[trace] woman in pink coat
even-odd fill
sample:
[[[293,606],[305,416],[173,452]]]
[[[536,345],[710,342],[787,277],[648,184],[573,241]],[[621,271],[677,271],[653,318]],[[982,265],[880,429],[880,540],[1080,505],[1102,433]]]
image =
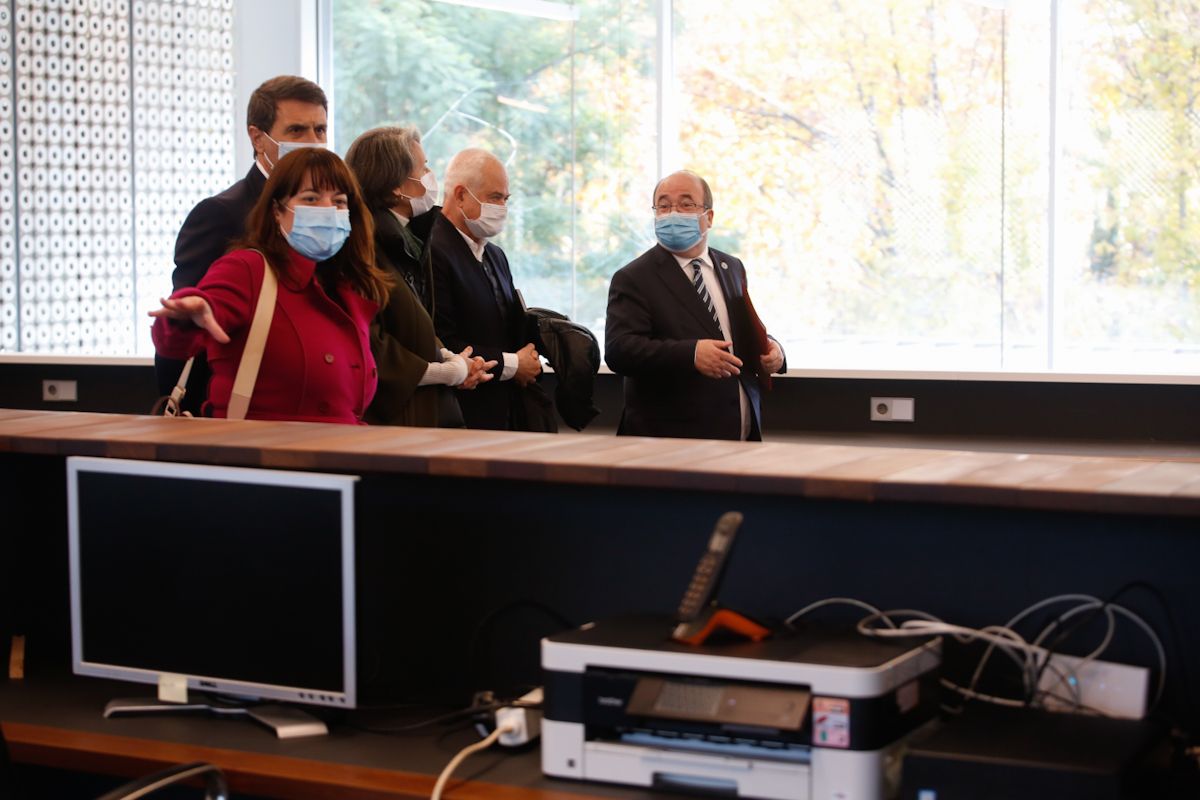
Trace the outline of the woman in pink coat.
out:
[[[388,295],[392,279],[374,265],[372,222],[355,179],[338,155],[319,148],[302,148],[278,161],[248,220],[245,237],[211,266],[197,287],[179,289],[156,310],[152,334],[156,350],[165,357],[186,358],[205,348],[212,370],[207,411],[216,417],[226,417],[233,384],[263,282],[264,257],[278,278],[278,297],[246,418],[359,423],[374,394],[378,378],[368,339],[368,324]]]

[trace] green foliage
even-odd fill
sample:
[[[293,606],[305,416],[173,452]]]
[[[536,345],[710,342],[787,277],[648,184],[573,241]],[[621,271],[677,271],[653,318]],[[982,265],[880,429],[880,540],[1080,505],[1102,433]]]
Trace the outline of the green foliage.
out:
[[[423,133],[423,144],[439,177],[450,157],[466,146],[484,147],[508,164],[511,193],[509,226],[499,243],[506,248],[528,302],[578,314],[585,323],[598,312],[594,302],[576,311],[580,283],[594,294],[615,270],[643,248],[644,241],[622,237],[610,245],[616,252],[580,252],[571,243],[582,235],[579,216],[599,212],[608,231],[623,229],[627,211],[610,200],[598,208],[578,208],[592,193],[587,184],[609,184],[614,160],[619,163],[627,149],[617,126],[628,116],[626,96],[614,75],[645,81],[653,69],[639,40],[647,33],[634,22],[646,13],[645,3],[591,2],[581,5],[580,19],[574,24],[419,0],[338,0],[334,27],[336,132],[342,147],[366,129],[382,124],[415,124]],[[650,176],[624,175],[621,195],[634,180],[651,180]]]
[[[1092,0],[1086,8],[1104,30],[1088,63],[1091,96],[1097,99],[1097,127],[1104,132],[1104,155],[1093,171],[1104,204],[1096,209],[1097,226],[1108,217],[1112,233],[1110,245],[1097,255],[1112,260],[1112,270],[1127,281],[1184,275],[1192,283],[1200,266],[1200,215],[1194,207],[1200,180],[1200,135],[1197,100],[1200,89],[1200,5],[1192,0]],[[1150,160],[1143,149],[1154,146]]]

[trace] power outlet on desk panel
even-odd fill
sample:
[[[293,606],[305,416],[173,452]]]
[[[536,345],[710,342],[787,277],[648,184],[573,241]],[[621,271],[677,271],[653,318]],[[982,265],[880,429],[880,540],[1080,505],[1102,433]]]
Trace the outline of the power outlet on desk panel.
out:
[[[913,422],[915,418],[915,399],[902,397],[871,397],[870,402],[870,421],[899,422]]]
[[[42,380],[42,398],[44,402],[77,402],[77,382],[73,380]]]

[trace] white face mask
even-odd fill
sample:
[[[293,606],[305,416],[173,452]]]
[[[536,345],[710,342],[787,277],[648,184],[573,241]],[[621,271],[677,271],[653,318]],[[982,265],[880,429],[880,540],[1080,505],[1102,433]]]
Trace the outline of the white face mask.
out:
[[[281,159],[291,152],[303,148],[312,148],[327,149],[327,143],[321,142],[300,142],[278,141],[274,140],[270,135],[264,132],[264,136],[277,145],[278,151],[277,159]],[[269,169],[273,169],[276,162],[272,162],[264,150],[263,155],[267,161]]]
[[[427,171],[419,181],[425,188],[425,192],[422,196],[414,197],[401,193],[400,196],[409,201],[412,208],[412,217],[418,216],[431,210],[434,206],[438,187],[436,179],[432,171]],[[415,179],[409,178],[406,180],[415,181]]]
[[[467,218],[463,211],[464,220],[468,228],[475,237],[479,239],[491,238],[498,235],[503,231],[507,214],[507,207],[504,205],[482,202],[467,188],[469,194],[480,203],[481,209],[480,216],[476,219]]]

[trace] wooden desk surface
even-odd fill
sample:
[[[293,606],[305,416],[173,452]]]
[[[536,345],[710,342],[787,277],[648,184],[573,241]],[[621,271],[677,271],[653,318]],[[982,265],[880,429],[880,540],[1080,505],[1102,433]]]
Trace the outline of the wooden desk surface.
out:
[[[249,721],[190,716],[176,716],[103,719],[101,712],[106,701],[119,696],[153,695],[153,687],[63,676],[59,678],[0,683],[0,723],[14,762],[131,778],[166,767],[198,760],[216,764],[227,773],[232,793],[302,800],[388,800],[429,797],[438,773],[459,749],[480,739],[470,728],[459,728],[441,735],[393,736],[366,733],[335,721],[328,736],[278,741],[271,732]],[[633,800],[655,796],[639,790],[548,779],[541,775],[538,748],[513,751],[495,748],[469,757],[455,772],[447,788],[446,798],[512,800]]]
[[[1195,459],[1053,455],[818,444],[753,443],[568,434],[540,434],[392,427],[359,427],[313,423],[160,418],[144,416],[0,409],[0,452],[81,455],[291,469],[397,473],[616,486],[726,491],[863,501],[936,502],[1050,510],[1200,516],[1200,452]]]

